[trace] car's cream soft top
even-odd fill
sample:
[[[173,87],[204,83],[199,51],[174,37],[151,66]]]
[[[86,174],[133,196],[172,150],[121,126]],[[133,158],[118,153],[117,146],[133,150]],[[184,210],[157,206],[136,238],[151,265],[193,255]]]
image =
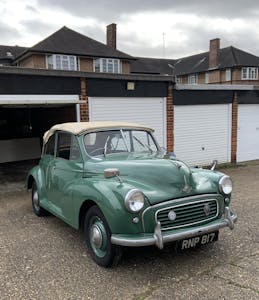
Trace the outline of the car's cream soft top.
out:
[[[56,131],[64,131],[77,135],[81,134],[88,131],[116,129],[139,129],[151,131],[155,131],[152,128],[142,125],[136,123],[120,122],[102,121],[98,121],[100,122],[76,122],[64,123],[55,125],[52,127],[47,131],[45,133],[43,138],[44,144],[46,144],[50,136],[52,136],[55,132]]]

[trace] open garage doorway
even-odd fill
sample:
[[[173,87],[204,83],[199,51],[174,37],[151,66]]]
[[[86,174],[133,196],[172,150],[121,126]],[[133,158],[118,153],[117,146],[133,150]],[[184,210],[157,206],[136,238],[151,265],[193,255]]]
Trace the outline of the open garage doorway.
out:
[[[55,124],[66,122],[73,122],[77,120],[76,113],[76,104],[71,105],[64,105],[60,106],[54,105],[30,106],[12,106],[0,107],[0,163],[3,163],[19,161],[35,159],[39,159],[41,152],[42,142],[42,138],[45,131]]]

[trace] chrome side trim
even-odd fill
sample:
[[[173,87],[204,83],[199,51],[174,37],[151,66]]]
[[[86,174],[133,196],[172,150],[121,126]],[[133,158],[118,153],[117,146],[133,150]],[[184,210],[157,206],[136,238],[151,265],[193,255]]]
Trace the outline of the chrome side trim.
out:
[[[232,230],[234,228],[234,224],[237,220],[237,216],[233,211],[231,216],[230,207],[225,207],[225,219],[219,219],[211,224],[208,224],[203,226],[199,226],[195,228],[191,228],[184,231],[180,231],[171,233],[162,233],[160,223],[157,223],[156,228],[155,226],[154,234],[148,234],[140,235],[139,238],[116,234],[112,234],[111,239],[111,243],[118,245],[131,247],[156,245],[160,249],[162,249],[165,243],[172,242],[196,236],[205,234],[210,232],[217,231],[221,228],[228,227]]]
[[[145,233],[145,228],[144,217],[145,213],[149,210],[156,209],[158,207],[166,205],[170,205],[176,202],[188,200],[193,199],[193,200],[199,198],[212,197],[223,196],[220,194],[202,194],[200,195],[192,196],[181,198],[174,199],[167,201],[156,204],[152,206],[148,206],[142,213],[142,218],[143,230]],[[210,199],[205,199],[208,200]]]
[[[186,206],[190,204],[197,203],[197,204],[200,203],[210,201],[214,201],[216,202],[217,210],[217,214],[212,217],[205,219],[201,221],[198,221],[190,223],[183,225],[173,226],[165,228],[162,229],[162,231],[173,229],[186,227],[187,226],[191,226],[197,224],[201,224],[204,222],[211,220],[215,218],[219,215],[219,210],[218,201],[215,199],[203,199],[205,200],[197,201],[198,202],[194,201],[188,203],[175,205],[173,206],[164,208],[156,211],[155,216],[156,223],[158,222],[157,220],[157,216],[159,212],[164,210],[171,209],[176,208],[174,207]]]

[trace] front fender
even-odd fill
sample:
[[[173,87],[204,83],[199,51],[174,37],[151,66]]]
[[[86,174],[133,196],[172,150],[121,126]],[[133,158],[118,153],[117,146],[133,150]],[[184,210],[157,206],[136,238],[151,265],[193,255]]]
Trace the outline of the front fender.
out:
[[[113,178],[111,179],[98,180],[90,178],[82,178],[74,187],[74,201],[75,215],[78,216],[77,227],[79,227],[79,220],[80,210],[85,201],[90,200],[96,203],[101,210],[105,217],[110,227],[112,233],[129,233],[138,233],[143,232],[143,229],[141,221],[141,212],[133,214],[127,211],[124,204],[124,199],[127,192],[134,187],[124,183],[119,183],[118,180]],[[139,223],[133,223],[133,217],[139,217]],[[144,208],[150,204],[146,203]]]
[[[43,198],[45,194],[45,180],[43,172],[39,165],[38,165],[34,167],[29,171],[29,172],[26,179],[26,187],[28,191],[30,188],[31,190],[33,181],[35,181],[37,186],[38,191],[40,198]]]

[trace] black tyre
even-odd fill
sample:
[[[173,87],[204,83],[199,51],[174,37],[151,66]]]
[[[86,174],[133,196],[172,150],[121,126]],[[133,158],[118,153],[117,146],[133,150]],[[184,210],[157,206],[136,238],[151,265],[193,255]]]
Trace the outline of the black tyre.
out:
[[[32,204],[33,210],[36,215],[40,217],[49,215],[49,214],[45,209],[40,206],[40,200],[38,191],[37,186],[35,182],[35,180],[32,185]]]
[[[122,250],[121,252],[121,247],[112,244],[110,240],[111,232],[107,222],[103,214],[100,209],[96,206],[92,206],[87,212],[85,217],[84,224],[84,235],[88,250],[91,256],[95,262],[99,265],[103,267],[110,267],[117,264],[121,256]]]

